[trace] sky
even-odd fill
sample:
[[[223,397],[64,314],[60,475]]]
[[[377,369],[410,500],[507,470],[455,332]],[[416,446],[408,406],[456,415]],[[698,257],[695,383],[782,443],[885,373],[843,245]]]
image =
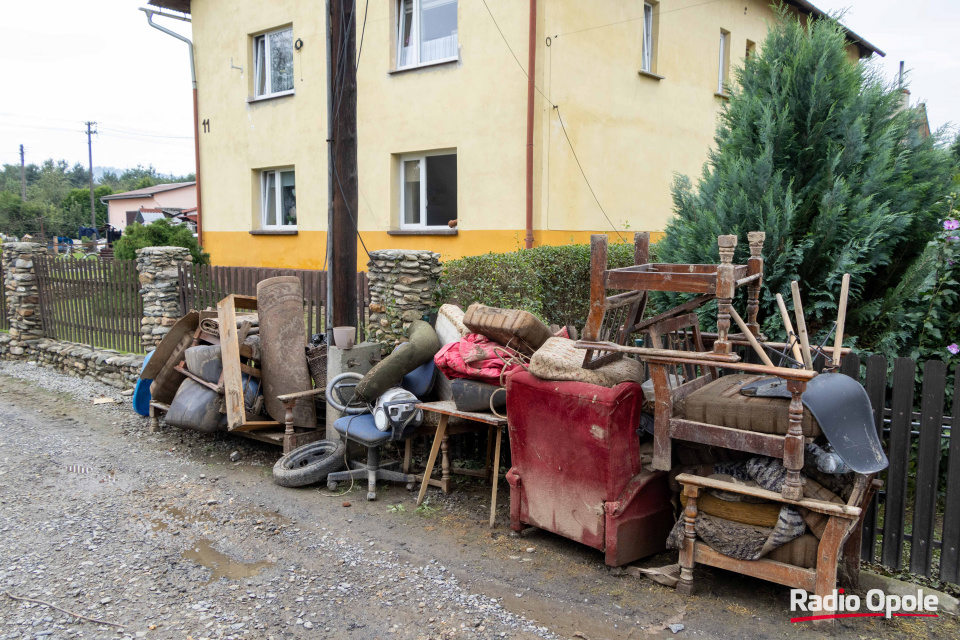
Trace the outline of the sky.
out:
[[[0,94],[0,163],[19,163],[19,145],[24,144],[27,163],[39,163],[50,157],[87,164],[87,150],[84,120],[96,121],[100,132],[93,140],[94,165],[124,168],[151,164],[162,173],[184,174],[194,171],[192,135],[192,102],[187,45],[148,26],[136,0],[99,0],[90,3],[73,0],[42,0],[33,2],[5,3],[0,28],[0,68],[4,68],[4,89]],[[887,78],[896,78],[900,60],[906,61],[913,101],[926,101],[932,129],[960,120],[960,0],[814,0],[815,5],[828,12],[848,9],[843,23],[888,54],[878,60]],[[161,19],[162,23],[189,36],[189,25]]]

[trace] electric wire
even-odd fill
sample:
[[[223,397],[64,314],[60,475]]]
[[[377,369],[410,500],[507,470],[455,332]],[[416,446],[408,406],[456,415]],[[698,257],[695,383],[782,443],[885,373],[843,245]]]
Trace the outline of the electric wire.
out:
[[[631,22],[641,21],[645,18],[642,15],[635,18],[631,18],[619,21],[572,31],[559,34],[553,36],[554,40],[564,35],[570,35],[594,30]],[[721,0],[706,0],[708,1],[695,4],[659,12],[659,16],[716,3]]]
[[[560,124],[566,140],[583,178],[589,190],[602,214],[618,237],[623,241],[624,237],[620,232],[607,214],[599,200],[584,170],[562,120],[559,105],[552,102],[534,83],[534,88],[552,108],[556,110]],[[504,43],[510,52],[517,64],[523,74],[529,79],[529,75],[527,71],[523,66],[510,46],[485,0],[481,0],[486,8]]]

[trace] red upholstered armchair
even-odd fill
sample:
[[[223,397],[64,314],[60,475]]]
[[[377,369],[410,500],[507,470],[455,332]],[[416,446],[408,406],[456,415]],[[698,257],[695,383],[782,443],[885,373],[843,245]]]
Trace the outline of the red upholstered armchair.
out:
[[[628,382],[609,388],[578,382],[558,382],[542,380],[524,371],[511,374],[506,384],[512,466],[506,475],[511,491],[511,527],[517,531],[529,524],[604,551],[606,565],[619,566],[663,550],[668,533],[674,521],[671,494],[665,472],[641,468],[638,433],[642,394],[639,384]]]

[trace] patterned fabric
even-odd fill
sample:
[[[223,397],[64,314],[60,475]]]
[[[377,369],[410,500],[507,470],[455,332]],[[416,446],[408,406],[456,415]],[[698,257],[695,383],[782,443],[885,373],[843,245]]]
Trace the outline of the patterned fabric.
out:
[[[517,353],[479,334],[468,334],[461,340],[443,346],[434,358],[434,362],[447,378],[467,378],[500,386],[502,373],[505,380],[507,374],[522,367]]]
[[[470,333],[463,323],[464,311],[456,305],[450,304],[443,304],[439,310],[435,328],[438,335],[443,345],[458,341]]]
[[[575,348],[575,341],[560,337],[551,337],[531,357],[529,368],[530,373],[544,380],[581,382],[611,388],[621,383],[629,381],[640,383],[643,378],[643,365],[635,360],[625,358],[593,370],[584,369],[582,366],[585,350]]]

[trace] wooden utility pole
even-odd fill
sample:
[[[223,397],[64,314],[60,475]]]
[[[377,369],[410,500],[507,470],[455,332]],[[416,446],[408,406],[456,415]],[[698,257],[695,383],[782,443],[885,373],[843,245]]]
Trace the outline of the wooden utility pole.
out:
[[[332,210],[327,230],[332,237],[330,266],[332,274],[333,326],[358,326],[356,285],[358,193],[357,156],[357,94],[356,71],[356,0],[328,0],[331,49],[332,54],[327,61],[331,66],[328,101],[328,107],[332,112],[332,131],[328,131],[328,136],[332,141],[333,171],[329,173],[333,188]]]
[[[97,132],[91,128],[98,123],[90,121],[84,122],[87,127],[86,133],[88,140],[88,153],[90,177],[90,192],[91,214],[91,224],[96,235],[97,228],[94,189],[93,169],[92,158],[92,141],[91,136]]]
[[[19,148],[21,165],[20,169],[21,177],[21,195],[22,201],[26,201],[26,192],[25,169],[25,165],[24,148],[23,144],[20,144]]]

